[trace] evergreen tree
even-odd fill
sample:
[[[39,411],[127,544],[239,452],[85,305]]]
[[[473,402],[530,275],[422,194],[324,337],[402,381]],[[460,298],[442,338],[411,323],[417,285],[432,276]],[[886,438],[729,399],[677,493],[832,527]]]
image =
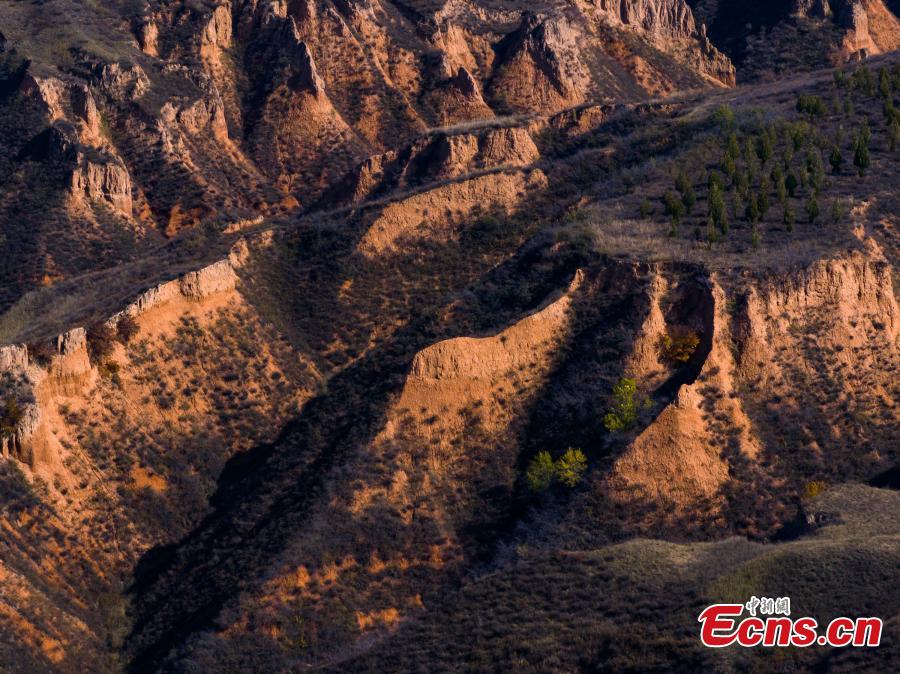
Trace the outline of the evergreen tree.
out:
[[[708,214],[716,226],[724,229],[727,225],[727,215],[723,191],[718,184],[713,184],[712,188],[709,195],[708,204]]]
[[[864,177],[871,163],[868,141],[862,133],[857,138],[855,143],[854,158],[854,164],[857,168],[859,177]]]
[[[787,190],[785,183],[784,173],[781,166],[777,165],[772,169],[771,178],[775,188],[779,203],[783,205],[787,197]]]
[[[740,144],[736,133],[732,132],[729,136],[726,147],[726,152],[725,150],[726,157],[729,157],[736,162],[740,156]]]
[[[900,120],[895,118],[891,122],[888,128],[888,135],[890,151],[895,151],[900,140]]]
[[[818,218],[820,214],[819,206],[816,194],[812,193],[806,203],[805,208],[810,223],[814,223]]]
[[[788,170],[793,162],[794,154],[793,142],[789,140],[789,141],[785,146],[783,153],[783,162],[785,170]]]
[[[706,229],[707,233],[706,235],[708,243],[711,244],[715,243],[719,239],[718,230],[712,216],[707,218],[707,224]]]
[[[770,199],[768,187],[761,186],[758,198],[758,208],[761,219],[765,219],[767,213],[770,207]]]
[[[833,74],[835,86],[839,89],[845,88],[847,85],[847,76],[845,72],[840,68],[836,68]]]
[[[744,206],[744,202],[740,194],[734,193],[732,201],[733,216],[736,220],[743,217],[745,208]]]
[[[751,194],[748,198],[748,200],[745,211],[745,217],[748,222],[755,223],[760,219],[760,211],[757,197]]]
[[[750,184],[756,183],[755,182],[759,172],[759,161],[756,150],[756,144],[752,137],[747,137],[744,152],[744,159]]]
[[[879,71],[879,90],[880,94],[883,99],[889,99],[892,91],[892,86],[891,79],[886,68],[882,67]]]
[[[796,193],[799,183],[797,178],[793,171],[789,171],[786,177],[785,182],[786,188],[791,198],[795,197]]]
[[[820,151],[816,148],[811,150],[807,158],[807,163],[810,179],[810,183],[814,191],[818,194],[824,186],[825,176],[825,172],[824,165]]]
[[[768,129],[764,131],[759,140],[758,147],[758,156],[763,165],[767,164],[771,159],[774,154],[774,140]]]
[[[652,214],[653,210],[652,203],[647,199],[645,198],[641,200],[640,207],[640,216],[642,219],[646,219]]]
[[[735,161],[732,157],[726,155],[723,161],[723,170],[730,180],[733,182],[735,178],[737,171],[737,165]]]
[[[796,219],[796,214],[794,209],[791,204],[785,204],[784,207],[783,222],[785,225],[788,232],[792,232],[793,231]]]
[[[739,170],[735,176],[734,183],[735,192],[741,196],[745,196],[748,194],[750,186],[750,178],[748,174],[745,170]]]
[[[836,143],[832,148],[832,150],[829,159],[832,169],[833,174],[838,175],[841,173],[841,168],[843,161],[843,157],[839,147]]]
[[[690,214],[696,202],[696,195],[691,181],[684,173],[680,173],[676,179],[676,189],[680,192],[682,203],[687,213]]]
[[[840,199],[835,198],[832,203],[830,210],[830,217],[832,224],[838,225],[844,218],[846,214],[844,206]]]
[[[855,108],[852,100],[849,95],[845,100],[844,108],[844,112],[845,116],[849,118],[855,116]]]
[[[664,195],[663,200],[664,211],[671,219],[673,227],[676,227],[680,222],[684,214],[684,206],[681,199],[673,192],[669,191]]]

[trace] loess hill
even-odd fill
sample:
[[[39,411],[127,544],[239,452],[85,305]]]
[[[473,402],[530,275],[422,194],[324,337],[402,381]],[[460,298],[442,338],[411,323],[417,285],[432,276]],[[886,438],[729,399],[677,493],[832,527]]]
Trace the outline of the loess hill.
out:
[[[413,1],[356,0],[80,2],[0,2],[0,632],[0,672],[476,671],[481,672],[892,671],[900,628],[897,468],[900,443],[900,309],[898,305],[900,140],[900,21],[882,0],[769,3],[750,22],[733,3],[677,0]],[[707,651],[698,644],[696,614],[715,601],[745,601],[753,595],[791,596],[796,616],[876,615],[885,618],[884,646],[877,650]]]

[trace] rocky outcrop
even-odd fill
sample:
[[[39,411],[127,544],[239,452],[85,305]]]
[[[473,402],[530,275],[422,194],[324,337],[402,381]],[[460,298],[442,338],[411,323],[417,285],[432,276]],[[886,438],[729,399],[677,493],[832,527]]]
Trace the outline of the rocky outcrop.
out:
[[[0,346],[0,371],[6,371],[18,368],[23,368],[27,366],[28,362],[28,353],[27,348],[23,345],[11,345],[9,346]]]
[[[359,203],[396,190],[406,190],[431,183],[454,179],[470,174],[498,168],[529,166],[540,158],[540,154],[529,132],[522,127],[501,127],[469,132],[437,134],[423,138],[404,149],[370,157],[350,173],[323,198],[323,205],[333,206]]]
[[[799,16],[811,18],[825,18],[832,15],[832,10],[829,0],[794,0],[793,13]]]
[[[453,388],[461,392],[478,388],[481,381],[492,382],[514,371],[523,364],[540,358],[542,350],[552,345],[563,333],[568,319],[572,293],[577,290],[582,280],[580,272],[571,284],[567,292],[538,311],[496,335],[488,337],[460,337],[435,344],[418,353],[413,361],[407,386],[412,387],[428,386]]]
[[[105,202],[122,215],[129,218],[133,215],[132,185],[129,173],[123,162],[116,157],[96,152],[79,152],[76,157],[76,166],[71,175],[71,190],[76,197],[85,197],[90,200]]]
[[[230,4],[221,4],[216,6],[206,24],[201,35],[201,48],[226,49],[230,47],[232,43],[232,16]]]
[[[869,48],[873,54],[890,52],[900,48],[900,21],[894,13],[885,4],[883,0],[862,0],[862,6],[866,15],[867,31],[872,43]]]
[[[845,31],[840,47],[841,57],[845,60],[865,57],[893,50],[900,46],[900,21],[885,5],[883,0],[794,0],[793,13],[797,16],[812,19],[832,19]]]
[[[176,149],[175,145],[179,130],[190,136],[201,137],[207,134],[220,143],[228,143],[230,149],[228,126],[222,99],[212,82],[206,82],[207,86],[204,95],[186,104],[177,104],[169,100],[161,107],[158,122],[166,128],[164,136],[167,140],[167,151],[173,154],[179,154],[184,151]]]
[[[736,79],[736,70],[730,60],[715,47],[708,37],[706,26],[702,24],[698,26],[690,7],[685,0],[595,0],[599,8],[611,22],[640,31],[659,47],[674,54],[678,54],[708,77],[727,86],[734,86]]]
[[[537,109],[550,112],[577,105],[585,101],[590,92],[590,75],[582,59],[578,31],[563,17],[540,17],[536,14],[526,13],[518,29],[506,39],[499,57],[500,63],[492,79],[489,91],[491,99],[509,111],[518,112]]]
[[[94,84],[106,95],[117,101],[133,101],[144,95],[150,87],[150,81],[139,64],[104,63],[96,66],[94,74]]]
[[[595,0],[597,7],[611,20],[627,26],[639,28],[655,36],[673,36],[685,38],[692,37],[696,34],[696,27],[692,11],[685,0]]]
[[[252,17],[252,27],[241,28],[253,35],[246,50],[245,63],[259,98],[259,105],[253,116],[249,136],[256,162],[283,190],[304,196],[312,191],[317,193],[361,158],[364,146],[332,102],[309,44],[301,35],[295,20],[284,8],[270,4],[257,6]]]
[[[699,44],[701,61],[699,65],[700,71],[717,81],[727,86],[735,86],[737,74],[736,68],[729,58],[715,47],[707,34],[706,25],[701,26],[696,38]]]
[[[440,125],[450,125],[465,121],[490,118],[494,116],[493,111],[483,98],[480,86],[471,73],[464,67],[460,67],[454,76],[447,79],[430,94],[438,113]]]
[[[159,56],[158,46],[160,33],[159,28],[156,22],[152,20],[146,20],[139,25],[135,32],[139,47],[144,54],[155,57]]]
[[[109,324],[114,327],[122,316],[137,317],[165,303],[180,299],[198,301],[215,294],[234,290],[239,280],[230,260],[222,260],[197,271],[189,273],[175,280],[160,284],[142,293],[124,309],[109,319]]]

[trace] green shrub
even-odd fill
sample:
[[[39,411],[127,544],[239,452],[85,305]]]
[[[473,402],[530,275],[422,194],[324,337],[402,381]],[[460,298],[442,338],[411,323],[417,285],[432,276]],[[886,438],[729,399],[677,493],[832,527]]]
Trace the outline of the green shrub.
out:
[[[672,364],[683,364],[689,362],[691,358],[694,354],[700,343],[700,339],[698,335],[695,331],[685,328],[672,328],[664,335],[660,339],[659,347],[661,359]]]
[[[760,211],[757,197],[751,194],[748,199],[745,211],[745,217],[748,222],[755,223],[760,219]]]
[[[820,495],[827,489],[827,484],[823,481],[815,480],[807,483],[804,489],[804,496],[808,499],[814,498]]]
[[[888,128],[889,147],[892,152],[896,150],[898,142],[900,139],[900,120],[895,118],[891,122]]]
[[[830,217],[832,224],[839,224],[846,216],[846,209],[844,203],[839,199],[834,199],[831,205],[830,212]]]
[[[759,139],[757,151],[759,158],[764,165],[769,161],[770,161],[774,154],[774,141],[772,135],[768,132],[764,132]]]
[[[882,98],[887,99],[891,96],[892,90],[892,84],[891,79],[886,68],[882,67],[879,71],[879,91]]]
[[[861,138],[857,140],[854,152],[854,164],[857,168],[859,177],[865,176],[866,172],[869,168],[871,164],[871,159],[868,145]]]
[[[716,226],[724,229],[727,225],[727,211],[723,192],[721,187],[717,183],[713,183],[710,192],[708,200],[708,215]]]

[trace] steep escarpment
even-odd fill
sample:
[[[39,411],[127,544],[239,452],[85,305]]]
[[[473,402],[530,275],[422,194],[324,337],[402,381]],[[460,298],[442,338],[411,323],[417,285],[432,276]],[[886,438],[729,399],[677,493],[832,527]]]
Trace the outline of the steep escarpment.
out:
[[[110,650],[121,637],[121,603],[116,599],[128,570],[149,546],[170,540],[174,532],[187,529],[202,516],[211,485],[229,456],[273,434],[310,394],[316,379],[315,370],[262,321],[236,290],[237,277],[229,261],[223,261],[148,290],[108,321],[70,330],[49,342],[39,338],[26,345],[2,347],[4,409],[16,411],[12,426],[3,428],[4,479],[17,480],[17,499],[5,504],[2,515],[6,549],[1,572],[9,579],[0,595],[1,612],[17,616],[8,626],[6,642],[31,643],[37,670],[74,671],[78,662],[114,663],[116,656]]]
[[[890,466],[898,429],[891,413],[898,390],[890,374],[898,365],[897,310],[892,281],[883,263],[858,253],[846,258],[823,261],[769,285],[765,280],[733,284],[714,278],[699,317],[679,316],[674,326],[679,330],[695,330],[699,338],[696,355],[702,355],[689,379],[682,379],[672,402],[632,440],[614,466],[610,486],[626,503],[670,503],[676,517],[688,511],[696,521],[704,510],[714,521],[736,517],[735,524],[756,533],[778,525],[791,509],[791,493],[801,493],[811,481],[829,482],[852,473],[866,479]],[[662,338],[673,329],[661,312],[651,311],[639,341],[656,345],[658,355],[665,353]],[[657,364],[639,349],[631,371],[638,381],[651,380]],[[874,413],[863,422],[864,409]],[[657,290],[657,301],[666,294]]]

